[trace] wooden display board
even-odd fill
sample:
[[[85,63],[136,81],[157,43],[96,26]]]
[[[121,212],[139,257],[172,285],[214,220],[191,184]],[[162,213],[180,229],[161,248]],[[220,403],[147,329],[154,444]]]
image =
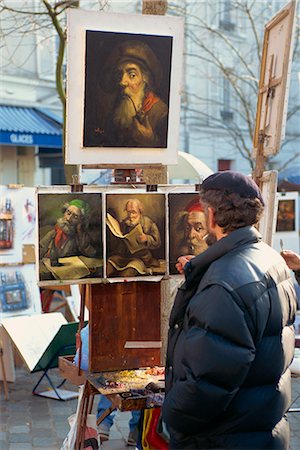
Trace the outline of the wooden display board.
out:
[[[98,372],[112,370],[131,369],[159,365],[161,360],[160,304],[161,305],[160,283],[150,282],[110,283],[91,285],[90,328],[89,364],[91,372]]]

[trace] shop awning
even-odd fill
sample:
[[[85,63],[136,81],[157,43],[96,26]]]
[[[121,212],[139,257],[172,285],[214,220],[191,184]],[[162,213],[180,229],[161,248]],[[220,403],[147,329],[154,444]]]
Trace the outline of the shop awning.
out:
[[[42,109],[35,108],[0,105],[0,144],[20,146],[40,146],[52,148],[62,148],[62,124],[60,118],[55,116],[49,111]]]

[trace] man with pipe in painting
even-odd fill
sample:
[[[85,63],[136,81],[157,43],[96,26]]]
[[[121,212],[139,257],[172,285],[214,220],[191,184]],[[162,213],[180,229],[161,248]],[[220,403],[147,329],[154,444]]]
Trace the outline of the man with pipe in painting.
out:
[[[108,73],[110,84],[114,83],[115,89],[119,89],[119,95],[113,113],[109,117],[107,125],[109,144],[118,147],[155,147],[162,148],[167,147],[167,137],[168,107],[157,94],[161,82],[162,72],[160,63],[153,51],[147,44],[139,41],[125,41],[116,47],[106,63],[104,71]]]

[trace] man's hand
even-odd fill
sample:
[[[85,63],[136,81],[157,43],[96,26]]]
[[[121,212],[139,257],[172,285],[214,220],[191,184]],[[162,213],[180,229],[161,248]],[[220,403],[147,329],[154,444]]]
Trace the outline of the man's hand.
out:
[[[291,270],[296,271],[300,270],[300,256],[296,253],[292,251],[288,250],[283,250],[280,254],[284,259]]]
[[[194,258],[196,256],[194,255],[184,255],[186,256],[182,256],[177,259],[178,262],[177,263],[175,266],[177,270],[180,274],[183,274],[184,272],[184,268],[187,262]]]
[[[142,124],[137,118],[133,118],[133,128],[132,133],[133,137],[138,144],[145,145],[153,145],[154,141],[154,133],[149,121],[149,119],[146,115]]]
[[[143,233],[139,235],[139,240],[142,244],[143,243],[147,242],[148,238],[146,234],[144,233]]]
[[[79,235],[83,230],[83,227],[81,223],[79,222],[76,226],[76,231]]]

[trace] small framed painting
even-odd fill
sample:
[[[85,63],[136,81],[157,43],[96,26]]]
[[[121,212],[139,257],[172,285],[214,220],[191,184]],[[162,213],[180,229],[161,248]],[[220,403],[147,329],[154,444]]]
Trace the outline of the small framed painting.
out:
[[[191,255],[195,256],[206,250],[208,246],[205,239],[208,233],[206,225],[204,210],[200,202],[199,193],[182,193],[168,194],[169,208],[168,207],[169,215],[169,268],[170,274],[179,274],[175,266],[177,262],[177,258],[184,255]]]
[[[163,276],[166,272],[165,229],[165,195],[157,193],[150,193],[146,194],[106,194],[106,201],[106,275],[108,278],[113,277],[130,278],[134,277],[158,275]]]
[[[76,281],[93,282],[103,276],[103,254],[102,231],[102,198],[101,193],[75,193],[55,192],[51,189],[51,193],[41,192],[37,193],[38,217],[38,242],[37,246],[38,278],[41,285],[62,283],[70,283]]]

